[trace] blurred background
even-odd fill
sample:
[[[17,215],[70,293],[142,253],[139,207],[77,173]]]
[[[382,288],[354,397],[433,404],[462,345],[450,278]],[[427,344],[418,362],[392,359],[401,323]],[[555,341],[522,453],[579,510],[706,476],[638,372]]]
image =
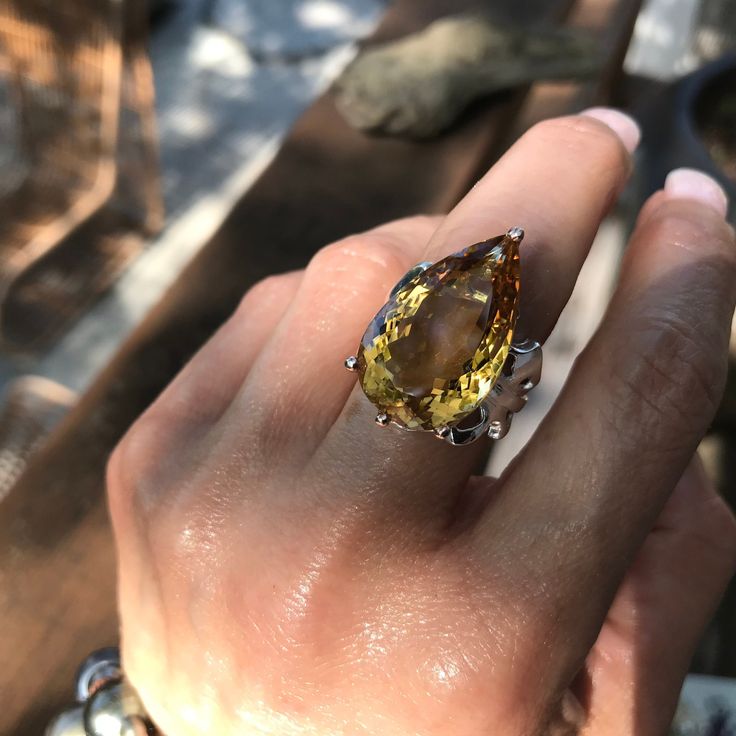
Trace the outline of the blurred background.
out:
[[[498,473],[528,437],[559,391],[575,356],[595,329],[609,297],[633,219],[641,203],[676,165],[708,170],[736,198],[736,3],[729,0],[266,0],[0,0],[0,633],[0,734],[38,734],[69,698],[74,667],[88,651],[116,640],[114,558],[104,499],[104,461],[120,435],[234,307],[244,290],[267,274],[303,266],[318,248],[336,238],[409,213],[447,211],[513,140],[537,120],[598,103],[628,108],[642,124],[644,136],[633,181],[601,230],[577,288],[545,351],[545,381],[489,462],[489,472]],[[728,678],[736,677],[736,589],[730,591],[702,643],[673,733],[683,736],[736,734],[736,688]],[[724,496],[736,501],[736,370],[702,453]],[[449,38],[462,54],[437,50],[424,30],[430,25]],[[401,42],[416,33],[428,61],[417,71],[416,49]],[[382,54],[391,54],[393,74],[386,79]]]

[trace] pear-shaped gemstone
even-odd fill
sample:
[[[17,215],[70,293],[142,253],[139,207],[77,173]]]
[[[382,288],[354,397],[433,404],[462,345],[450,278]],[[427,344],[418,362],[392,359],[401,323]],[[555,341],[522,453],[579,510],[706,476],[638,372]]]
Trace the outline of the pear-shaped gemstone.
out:
[[[456,424],[475,410],[485,400],[502,371],[511,343],[517,317],[520,272],[518,238],[504,235],[471,246],[436,263],[417,275],[393,294],[369,325],[362,339],[357,359],[361,385],[368,398],[393,421],[411,429],[433,429]]]

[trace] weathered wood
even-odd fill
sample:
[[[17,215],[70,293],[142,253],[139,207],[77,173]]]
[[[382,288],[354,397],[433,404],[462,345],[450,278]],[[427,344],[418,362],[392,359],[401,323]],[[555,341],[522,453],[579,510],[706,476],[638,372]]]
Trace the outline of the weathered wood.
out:
[[[340,118],[329,94],[317,101],[296,125],[272,165],[238,204],[218,232],[121,350],[0,507],[0,735],[38,736],[53,713],[67,701],[75,666],[90,649],[113,642],[117,634],[114,557],[104,499],[104,467],[109,451],[127,427],[189,357],[232,310],[247,287],[269,273],[302,266],[316,249],[334,239],[396,217],[418,212],[444,212],[455,203],[499,149],[526,95],[522,90],[473,107],[458,126],[436,140],[422,143],[370,139],[350,129]],[[385,40],[419,28],[442,14],[483,8],[491,3],[472,0],[397,0],[375,37]],[[561,17],[568,9],[568,0],[503,1],[492,4],[495,13],[506,20],[538,22],[541,17]],[[581,0],[581,6],[598,9],[593,27],[602,33],[618,13],[631,14],[639,0]],[[578,95],[592,96],[596,90],[572,86],[559,107],[580,103]],[[543,96],[525,116],[541,116],[549,100]],[[628,41],[623,29],[616,37],[616,51]]]
[[[16,184],[0,195],[0,339],[6,352],[32,352],[58,337],[69,323],[106,289],[143,247],[143,234],[160,230],[163,214],[155,149],[153,87],[146,47],[147,0],[128,0],[124,3],[96,0],[76,0],[62,4],[38,0],[1,0],[0,5],[0,76],[13,80],[14,109],[21,134],[2,142],[11,155],[2,176]]]

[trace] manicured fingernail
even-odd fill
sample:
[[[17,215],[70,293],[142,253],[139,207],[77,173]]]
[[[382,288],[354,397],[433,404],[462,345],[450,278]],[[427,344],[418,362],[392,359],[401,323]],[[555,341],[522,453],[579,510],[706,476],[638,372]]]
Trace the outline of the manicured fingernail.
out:
[[[728,209],[728,199],[726,193],[718,182],[708,175],[698,170],[687,168],[679,168],[670,172],[665,181],[664,190],[669,197],[676,198],[695,200],[711,207],[725,217]]]
[[[628,152],[632,153],[636,150],[641,138],[641,131],[637,122],[630,116],[616,109],[605,107],[592,107],[581,112],[580,114],[597,120],[604,123],[616,133],[623,143]]]

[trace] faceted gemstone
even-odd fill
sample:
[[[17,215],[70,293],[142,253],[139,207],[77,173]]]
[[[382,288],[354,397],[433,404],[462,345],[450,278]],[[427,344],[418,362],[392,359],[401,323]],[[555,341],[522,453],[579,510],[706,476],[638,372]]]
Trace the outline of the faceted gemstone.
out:
[[[471,246],[436,263],[410,280],[393,295],[371,322],[362,339],[357,357],[361,385],[368,398],[393,421],[410,429],[433,429],[455,424],[473,412],[486,398],[500,375],[510,347],[517,317],[520,270],[518,240],[505,235]]]

